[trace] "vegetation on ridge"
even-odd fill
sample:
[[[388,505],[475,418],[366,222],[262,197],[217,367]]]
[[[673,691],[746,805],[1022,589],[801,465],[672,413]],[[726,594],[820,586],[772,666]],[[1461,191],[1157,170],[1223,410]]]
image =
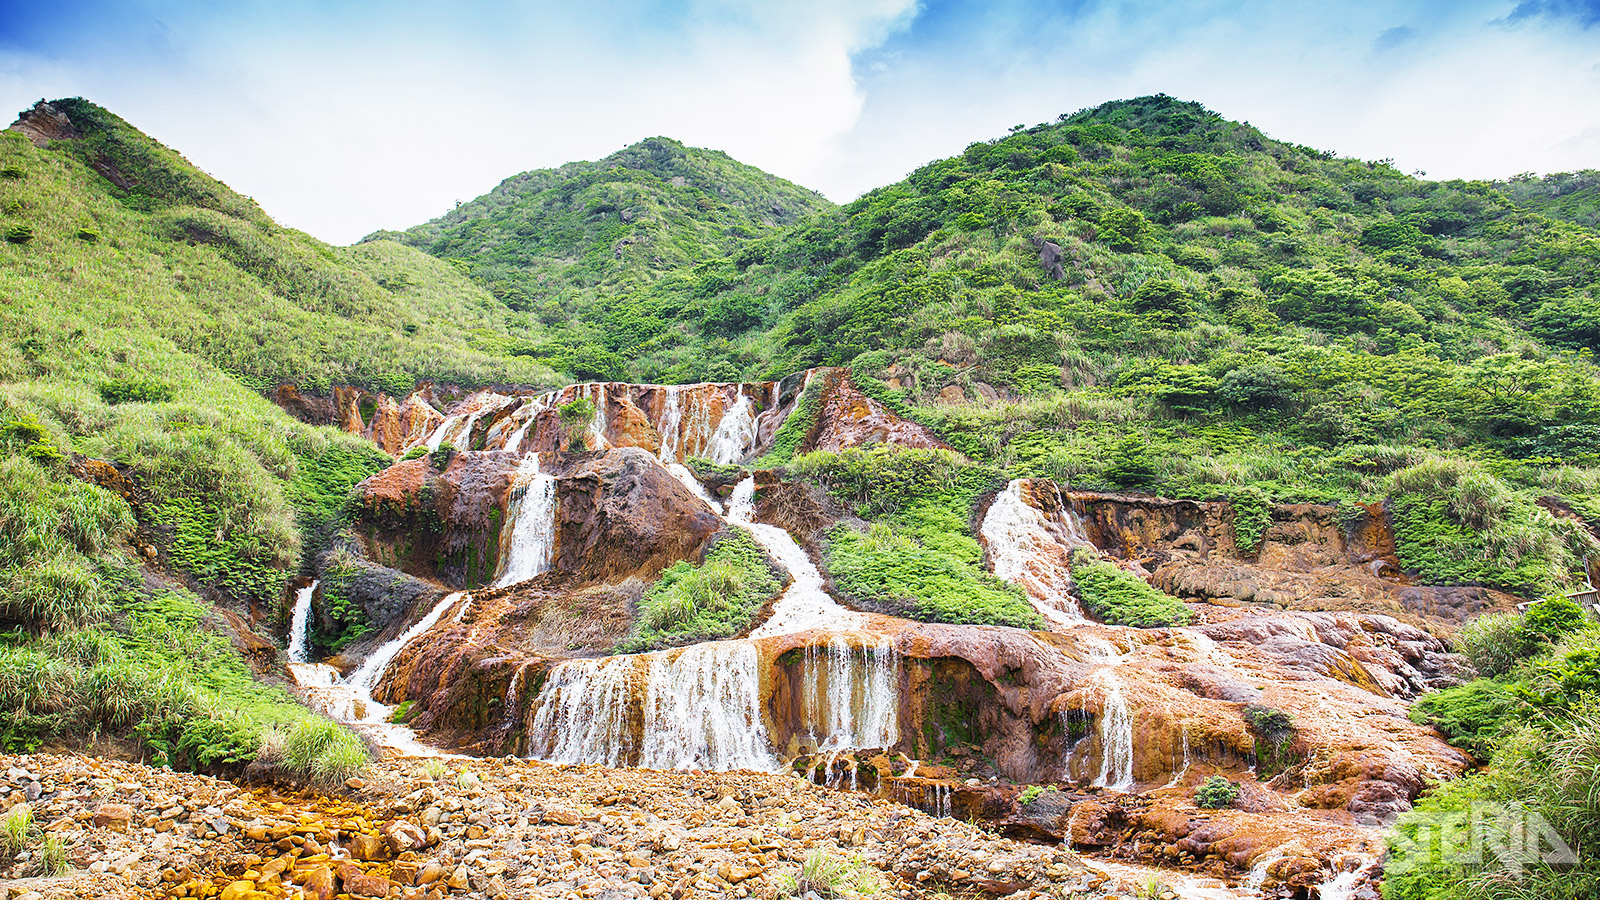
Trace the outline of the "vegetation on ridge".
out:
[[[634,633],[616,650],[620,653],[632,653],[734,637],[749,630],[763,607],[778,595],[783,586],[765,552],[747,531],[734,525],[717,538],[701,566],[682,561],[664,570],[658,581],[647,590],[639,602]]]

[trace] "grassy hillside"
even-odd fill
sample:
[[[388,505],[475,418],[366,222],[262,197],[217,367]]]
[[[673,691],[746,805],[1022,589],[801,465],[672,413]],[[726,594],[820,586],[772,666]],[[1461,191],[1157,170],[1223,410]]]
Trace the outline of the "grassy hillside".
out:
[[[1553,174],[1540,178],[1529,175],[1521,175],[1504,182],[1499,182],[1495,185],[1520,207],[1555,219],[1559,219],[1592,228],[1600,227],[1600,170],[1589,169],[1575,172]]]
[[[714,263],[737,253],[748,242],[833,206],[818,194],[738,162],[720,152],[689,147],[659,136],[637,143],[596,162],[572,162],[557,169],[525,172],[505,180],[494,190],[430,222],[401,233],[380,232],[367,240],[390,238],[464,265],[474,278],[514,309],[529,311],[533,326],[508,347],[544,360],[577,378],[613,379],[639,373],[624,361],[643,351],[657,351],[677,366],[665,380],[693,382],[706,374],[705,362],[670,352],[686,343],[687,331],[669,326],[691,320],[706,334],[742,331],[763,320],[765,309],[749,304],[702,304],[717,275]]]
[[[345,383],[402,393],[424,379],[462,383],[552,384],[556,376],[542,364],[484,349],[484,337],[503,334],[511,312],[452,266],[390,241],[337,250],[275,224],[254,205],[106,111],[78,99],[23,114],[60,137],[40,149],[18,130],[0,133],[0,511],[6,546],[0,578],[0,743],[12,750],[95,730],[183,765],[219,765],[248,759],[280,729],[321,727],[281,689],[257,685],[209,600],[275,630],[287,582],[353,484],[388,461],[366,443],[294,421],[260,394],[283,381],[314,391]],[[360,747],[348,736],[323,755],[348,763]]]
[[[470,268],[495,287],[536,272],[539,302],[544,333],[510,339],[575,375],[657,381],[779,376],[815,364],[849,364],[877,397],[931,426],[970,458],[1010,474],[1046,476],[1087,487],[1267,501],[1388,501],[1400,535],[1400,559],[1424,583],[1489,584],[1533,596],[1574,585],[1595,543],[1587,528],[1546,510],[1548,496],[1577,511],[1599,512],[1589,494],[1600,481],[1600,394],[1591,355],[1600,344],[1600,234],[1536,200],[1540,190],[1580,199],[1584,189],[1563,182],[1430,182],[1402,174],[1385,161],[1358,161],[1279,141],[1193,104],[1159,96],[1108,104],[972,146],[856,201],[735,244],[724,253],[659,275],[619,243],[620,260],[601,252],[601,227],[622,229],[627,203],[607,204],[592,166],[528,174],[409,238]],[[656,182],[623,166],[604,170],[631,185]],[[544,256],[527,256],[540,241],[555,241]],[[590,263],[540,263],[561,254]]]

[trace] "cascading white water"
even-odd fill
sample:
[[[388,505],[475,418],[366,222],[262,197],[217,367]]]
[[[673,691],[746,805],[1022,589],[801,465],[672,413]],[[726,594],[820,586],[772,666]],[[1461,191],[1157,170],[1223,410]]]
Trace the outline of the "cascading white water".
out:
[[[302,664],[309,662],[309,622],[312,596],[319,582],[314,580],[296,592],[296,604],[293,609],[287,645],[287,654],[289,662]]]
[[[1123,695],[1122,683],[1112,668],[1096,671],[1094,677],[1101,691],[1101,712],[1098,723],[1101,755],[1100,771],[1092,784],[1124,792],[1133,788],[1133,719]]]
[[[1341,861],[1345,870],[1336,873],[1317,887],[1317,896],[1322,900],[1352,900],[1360,883],[1363,879],[1371,876],[1376,861],[1365,857],[1359,857],[1352,861]]]
[[[609,408],[608,399],[608,385],[604,383],[594,383],[587,386],[590,400],[596,409],[587,429],[588,445],[586,449],[593,450],[604,450],[609,448],[607,437]]]
[[[708,456],[713,462],[724,465],[731,465],[742,461],[748,456],[756,441],[756,417],[753,400],[741,394],[733,405],[725,411],[707,447]]]
[[[553,667],[533,704],[534,714],[528,726],[529,757],[560,763],[596,763],[614,767],[626,764],[635,756],[637,738],[628,721],[634,691],[630,688],[638,670],[640,657],[624,656],[597,660],[569,660]]]
[[[393,709],[373,699],[371,691],[378,684],[390,662],[411,642],[432,628],[452,605],[470,603],[470,597],[462,591],[447,595],[421,620],[410,627],[400,636],[377,648],[349,678],[339,679],[337,670],[325,664],[291,663],[289,670],[312,702],[329,716],[368,735],[379,745],[408,755],[425,756],[441,756],[438,750],[416,741],[414,733],[407,727],[386,721]]]
[[[720,770],[737,769],[776,770],[778,762],[772,753],[761,710],[759,656],[755,645],[744,641],[721,641],[694,645],[684,649],[653,654],[644,707],[641,767]]]
[[[505,442],[503,449],[508,451],[519,452],[530,430],[534,425],[540,413],[549,408],[549,399],[551,395],[545,394],[528,400],[520,412],[526,411],[526,417],[518,427]]]
[[[509,682],[502,709],[502,720],[501,727],[503,731],[509,731],[516,725],[517,719],[520,714],[520,694],[527,670],[532,662],[523,662],[514,672]]]
[[[822,576],[805,552],[787,531],[775,526],[752,522],[755,485],[753,477],[748,477],[737,486],[729,499],[727,520],[749,531],[753,537],[791,577],[791,583],[775,603],[769,619],[750,634],[751,639],[768,637],[816,629],[845,631],[858,629],[866,621],[863,616],[840,605],[824,591]]]
[[[658,429],[662,439],[657,455],[667,469],[699,499],[706,503],[719,517],[723,514],[722,505],[714,499],[694,475],[680,460],[680,435],[683,407],[682,398],[685,388],[681,386],[663,387],[666,396]]]
[[[683,649],[597,660],[571,660],[555,665],[530,708],[528,743],[530,756],[555,762],[714,770],[778,768],[761,709],[760,653],[751,639],[702,643]],[[819,628],[832,630],[820,646],[809,646],[802,661],[803,713],[813,748],[825,751],[893,746],[898,740],[899,655],[890,639],[852,643],[838,631],[862,624],[865,618],[838,605],[823,591],[821,575],[794,539],[779,527],[752,523],[754,480],[746,479],[731,498],[728,522],[748,530],[791,574],[793,582],[776,604],[772,618],[750,637],[761,638]]]
[[[891,747],[898,741],[899,655],[891,640],[854,647],[842,634],[830,634],[826,644],[812,643],[805,648],[802,665],[801,715],[808,730],[812,752]]]
[[[458,426],[464,417],[457,415],[453,415],[446,418],[425,441],[429,453],[435,452],[441,447],[446,436]]]
[[[1070,550],[1079,547],[1092,548],[1076,515],[1069,510],[1059,523],[1027,502],[1023,493],[1025,481],[1017,478],[998,494],[985,515],[980,531],[988,548],[994,575],[1024,588],[1036,609],[1053,625],[1069,627],[1084,621],[1084,616],[1071,592],[1073,585],[1069,564]]]
[[[691,493],[707,505],[714,513],[720,517],[724,514],[722,504],[712,497],[701,483],[686,466],[680,463],[673,462],[665,465],[669,472],[689,489]]]
[[[1270,866],[1288,856],[1291,849],[1299,850],[1295,845],[1291,844],[1275,848],[1260,855],[1253,863],[1245,882],[1245,887],[1258,894],[1262,891],[1269,873]]]
[[[1179,786],[1192,765],[1190,746],[1187,727],[1180,725],[1181,743],[1181,765],[1179,760],[1174,759],[1174,775],[1164,787],[1169,788]]]
[[[508,517],[513,523],[508,538],[503,544],[500,575],[494,583],[494,587],[503,587],[532,578],[549,570],[552,564],[556,545],[557,480],[554,476],[541,471],[539,453],[533,452],[525,455],[513,480],[512,496]]]
[[[425,441],[429,452],[436,452],[447,441],[457,450],[465,451],[470,449],[471,436],[476,423],[482,416],[496,412],[519,399],[491,392],[477,397],[473,400],[474,408],[467,412],[454,414],[446,418]]]
[[[679,386],[664,387],[665,398],[660,420],[656,428],[661,437],[661,443],[658,449],[658,458],[669,465],[681,462],[679,450],[683,403],[682,398],[683,388]]]
[[[387,708],[371,699],[371,689],[376,686],[391,661],[411,642],[432,628],[450,607],[468,597],[465,592],[456,592],[447,595],[422,618],[398,637],[387,642],[372,652],[345,682],[354,690],[359,693],[364,703],[382,713],[387,713]]]
[[[1134,784],[1133,775],[1134,717],[1124,697],[1124,686],[1115,669],[1127,658],[1108,641],[1093,637],[1086,637],[1089,660],[1098,665],[1088,678],[1100,707],[1095,735],[1100,757],[1098,769],[1092,781],[1093,785],[1125,792],[1130,791]],[[1086,689],[1080,696],[1080,711],[1087,719],[1091,714],[1089,706],[1090,692]],[[1066,766],[1071,778],[1072,758],[1069,752]],[[1074,744],[1072,753],[1078,749],[1079,744]]]
[[[769,771],[777,767],[760,709],[759,657],[755,645],[742,641],[722,641],[695,645],[684,649],[598,660],[571,660],[555,666],[533,704],[534,714],[528,729],[530,756],[554,762],[629,765],[662,769],[696,769],[718,771],[742,768]]]

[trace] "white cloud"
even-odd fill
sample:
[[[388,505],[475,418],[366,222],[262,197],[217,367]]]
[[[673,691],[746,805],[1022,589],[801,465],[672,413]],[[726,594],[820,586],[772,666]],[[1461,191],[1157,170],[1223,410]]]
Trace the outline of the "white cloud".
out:
[[[910,10],[909,0],[815,6],[696,2],[668,21],[640,22],[638,9],[617,5],[508,12],[497,22],[440,20],[428,9],[400,10],[394,18],[373,20],[308,10],[288,30],[257,7],[252,18],[166,22],[184,62],[150,69],[86,64],[76,68],[38,59],[14,59],[0,73],[0,94],[19,108],[39,96],[84,95],[118,113],[258,202],[278,220],[336,242],[349,242],[378,227],[405,227],[432,217],[519,171],[599,156],[656,133],[714,148],[777,173],[797,173],[854,125],[863,100],[852,74],[850,55]]]
[[[1251,122],[1278,138],[1429,171],[1431,177],[1494,177],[1595,165],[1600,136],[1600,48],[1590,32],[1548,16],[1508,20],[1509,0],[1301,5],[1265,2],[1084,0],[1062,5],[980,0],[849,0],[779,5],[757,0],[686,0],[664,11],[647,0],[528,5],[479,0],[457,4],[258,4],[225,11],[202,3],[154,16],[131,5],[115,21],[117,33],[24,51],[0,43],[0,102],[19,110],[40,96],[84,95],[105,105],[258,201],[279,220],[337,243],[423,221],[521,171],[600,156],[654,133],[721,150],[843,201],[978,140],[1102,101],[1163,91]]]

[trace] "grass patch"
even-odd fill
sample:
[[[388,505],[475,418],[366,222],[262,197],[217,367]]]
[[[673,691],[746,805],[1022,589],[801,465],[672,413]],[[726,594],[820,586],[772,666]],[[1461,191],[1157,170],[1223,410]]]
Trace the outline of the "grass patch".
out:
[[[663,572],[660,579],[645,592],[638,605],[635,631],[617,652],[630,653],[733,637],[749,629],[757,612],[782,589],[763,550],[745,530],[734,525],[716,540],[701,566],[681,561]]]
[[[828,569],[840,594],[853,604],[920,621],[981,625],[1000,625],[1031,629],[1043,627],[1041,618],[1020,589],[947,552],[927,546],[885,524],[877,522],[865,534],[848,525],[839,525],[827,532],[826,553]]]
[[[1142,579],[1096,557],[1086,550],[1075,550],[1071,558],[1071,572],[1086,611],[1107,624],[1146,628],[1163,627],[1186,624],[1193,616],[1182,602],[1152,587]]]

